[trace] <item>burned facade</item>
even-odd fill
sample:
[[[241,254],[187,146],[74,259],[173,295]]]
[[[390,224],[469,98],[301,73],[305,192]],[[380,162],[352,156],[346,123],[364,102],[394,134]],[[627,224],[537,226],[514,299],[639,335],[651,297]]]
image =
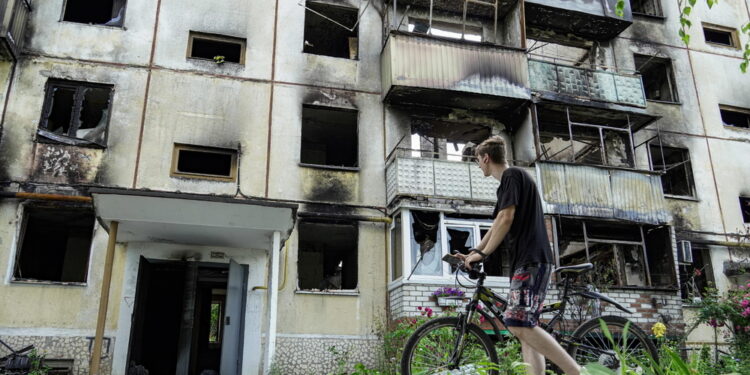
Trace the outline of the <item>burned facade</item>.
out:
[[[679,10],[661,0],[626,1],[623,15],[614,14],[615,1],[402,0],[208,1],[185,4],[172,0],[105,0],[92,7],[79,0],[0,0],[0,109],[0,338],[15,348],[34,344],[60,374],[123,374],[145,368],[152,373],[328,373],[337,365],[333,347],[354,362],[376,365],[381,344],[377,333],[390,321],[417,314],[420,306],[441,311],[431,292],[454,283],[450,267],[439,261],[444,254],[474,247],[490,227],[497,183],[475,167],[472,147],[493,134],[507,139],[510,162],[535,176],[543,200],[548,235],[558,266],[591,261],[599,271],[588,280],[637,312],[630,318],[647,328],[659,320],[678,332],[691,317],[691,306],[708,284],[725,291],[747,278],[741,266],[750,261],[746,236],[750,215],[750,171],[741,158],[750,151],[750,79],[737,68],[747,36],[736,31],[748,14],[744,2],[729,0],[710,11],[697,10],[689,49],[682,45],[672,21]],[[488,286],[508,288],[509,263],[503,246],[488,259]],[[710,337],[696,331],[689,343]]]

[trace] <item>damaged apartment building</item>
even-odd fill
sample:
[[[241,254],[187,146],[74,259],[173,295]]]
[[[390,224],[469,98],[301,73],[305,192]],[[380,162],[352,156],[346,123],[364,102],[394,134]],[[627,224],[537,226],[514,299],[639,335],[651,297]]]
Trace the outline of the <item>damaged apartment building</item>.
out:
[[[100,0],[1,0],[0,13],[0,339],[16,350],[33,344],[55,374],[256,374],[319,374],[333,371],[344,352],[349,362],[377,366],[382,346],[379,334],[392,321],[419,314],[418,306],[443,311],[431,294],[436,288],[455,285],[452,269],[439,259],[452,250],[467,252],[489,228],[498,181],[484,176],[473,160],[472,147],[494,134],[507,140],[510,164],[526,169],[536,179],[543,201],[548,235],[558,266],[592,262],[597,268],[586,280],[636,312],[630,318],[646,328],[661,320],[675,335],[688,325],[706,285],[728,290],[748,279],[750,213],[750,76],[738,70],[747,36],[738,31],[749,17],[747,1],[727,0],[709,11],[702,3],[694,9],[689,47],[678,38],[678,4],[664,0],[626,0],[623,15],[615,14],[615,0],[360,0],[248,1]],[[509,286],[509,264],[503,244],[488,260],[489,285],[501,292]],[[714,338],[701,327],[688,338],[688,345]],[[604,313],[620,314],[605,303]]]

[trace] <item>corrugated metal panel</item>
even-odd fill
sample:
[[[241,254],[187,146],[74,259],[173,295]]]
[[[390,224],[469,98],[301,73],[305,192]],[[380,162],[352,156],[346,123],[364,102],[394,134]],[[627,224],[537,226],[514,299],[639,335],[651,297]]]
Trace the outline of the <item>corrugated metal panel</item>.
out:
[[[660,177],[649,173],[578,165],[551,163],[537,163],[537,174],[541,180],[539,186],[543,201],[545,212],[557,214],[621,219],[636,222],[659,224],[668,222],[670,218],[662,192]]]
[[[501,47],[440,40],[400,34],[391,34],[382,56],[383,89],[386,94],[391,85],[460,91],[481,94],[522,99],[531,99],[528,88],[528,68],[524,52]]]

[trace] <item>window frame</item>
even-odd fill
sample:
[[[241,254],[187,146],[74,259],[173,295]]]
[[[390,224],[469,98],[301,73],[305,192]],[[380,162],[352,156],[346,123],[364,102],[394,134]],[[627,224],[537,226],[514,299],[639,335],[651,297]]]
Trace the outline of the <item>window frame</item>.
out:
[[[127,18],[127,9],[129,0],[125,0],[123,5],[122,12],[122,19],[119,25],[106,25],[106,23],[99,24],[65,20],[65,16],[68,5],[69,0],[64,0],[59,20],[61,22],[67,22],[81,25],[92,26],[98,26],[125,30],[125,21]],[[114,6],[115,0],[112,0]],[[116,16],[112,17],[115,18]]]
[[[654,157],[652,153],[652,147],[659,147],[662,151],[662,155],[664,148],[682,152],[683,154],[687,156],[687,160],[683,160],[680,165],[686,169],[686,175],[688,179],[687,183],[691,192],[691,195],[681,195],[668,193],[664,191],[664,187],[662,183],[662,192],[665,197],[686,198],[690,198],[694,199],[697,198],[697,192],[694,174],[692,167],[692,161],[690,157],[690,151],[688,148],[669,146],[657,144],[653,141],[648,142],[649,167],[653,171],[660,171],[664,173],[660,177],[665,178],[669,170],[676,168],[676,166],[669,169],[657,170],[654,164]]]
[[[741,205],[746,204],[750,207],[750,196],[739,196],[740,210],[741,217],[743,221],[744,225],[749,226],[750,224],[750,213],[746,214],[743,210]],[[747,209],[750,210],[750,208]]]
[[[663,19],[665,18],[663,8],[660,0],[645,0],[654,4],[654,8],[658,14],[644,13],[636,11],[632,6],[632,2],[631,1],[631,6],[632,14],[635,15],[648,17],[652,17],[656,18]]]
[[[734,28],[728,27],[714,24],[702,22],[702,29],[704,38],[704,42],[708,45],[726,48],[729,48],[737,50],[740,49],[741,44],[739,38],[738,31]],[[729,38],[731,42],[730,45],[714,42],[706,40],[705,33],[707,29],[713,32],[725,33],[729,34]]]
[[[180,143],[174,143],[173,148],[172,159],[170,171],[170,177],[177,178],[184,178],[201,179],[225,182],[236,182],[238,173],[238,164],[239,154],[238,150],[214,147],[182,144]],[[181,150],[223,154],[231,155],[232,159],[231,158],[230,176],[225,176],[178,171],[179,153]]]
[[[82,81],[68,80],[56,78],[49,78],[46,83],[43,103],[39,123],[37,127],[37,140],[44,143],[66,144],[66,142],[59,141],[45,135],[40,132],[51,133],[48,127],[48,117],[51,113],[54,102],[54,88],[62,88],[75,90],[73,107],[71,109],[71,117],[67,134],[59,135],[74,142],[76,146],[99,148],[107,148],[109,135],[115,89],[114,84],[108,84]],[[101,144],[90,140],[69,135],[72,131],[73,134],[80,129],[80,119],[84,98],[84,90],[89,88],[102,89],[110,89],[108,100],[106,126],[106,130],[103,143]]]
[[[194,31],[190,30],[188,40],[186,56],[186,59],[191,60],[207,61],[214,62],[214,60],[212,59],[191,56],[193,49],[194,39],[201,39],[217,42],[239,44],[240,46],[240,61],[238,62],[226,61],[221,64],[232,64],[245,65],[245,60],[247,41],[246,39],[232,36],[217,34]]]
[[[646,96],[647,92],[645,82],[643,85],[644,96],[646,100],[659,103],[676,104],[681,104],[680,97],[677,87],[675,73],[674,75],[673,59],[666,57],[662,57],[651,55],[647,55],[638,53],[634,53],[634,63],[637,56],[647,58],[647,63],[651,63],[651,60],[655,59],[659,62],[665,65],[665,69],[666,71],[664,75],[666,77],[668,86],[673,97],[671,101],[660,99],[651,99]],[[642,68],[649,65],[644,63],[641,67],[635,66],[637,75],[638,73],[643,78]]]
[[[720,118],[723,127],[725,128],[750,130],[750,109],[721,104],[719,104]],[[747,116],[747,126],[743,127],[725,123],[722,115],[722,111],[738,113],[742,114]]]
[[[317,1],[303,0],[305,13],[303,24],[303,42],[301,52],[304,54],[334,58],[355,61],[355,62],[360,60],[361,51],[360,47],[361,39],[359,32],[360,23],[358,22],[361,16],[359,7],[354,7],[347,4],[334,4],[322,1]],[[305,30],[307,29],[307,20],[308,12],[313,13],[320,17],[320,11],[309,8],[307,4],[314,4],[320,6],[345,9],[351,11],[356,15],[357,23],[355,24],[356,28],[352,32],[356,31],[356,54],[354,58],[348,57],[335,56],[310,52],[305,50],[306,46]]]
[[[361,233],[358,221],[343,220],[332,218],[325,218],[315,219],[305,218],[297,222],[297,245],[296,243],[297,254],[295,262],[297,268],[296,277],[296,287],[294,293],[297,294],[324,295],[359,296],[359,288],[361,284],[360,278],[361,274],[359,267],[361,258],[359,254]],[[315,288],[309,289],[303,289],[300,285],[300,276],[299,267],[300,247],[301,239],[299,227],[300,223],[326,224],[343,225],[354,227],[356,244],[353,250],[356,254],[356,275],[357,273],[356,287],[352,289],[344,289],[342,280],[342,289],[334,289],[316,290]],[[342,278],[343,276],[343,268],[342,270]]]
[[[359,143],[360,139],[360,110],[356,109],[303,103],[301,107],[302,109],[300,113],[300,121],[299,156],[299,166],[304,167],[324,169],[344,171],[355,172],[359,172],[361,165],[361,148]],[[343,112],[353,113],[356,114],[355,119],[355,123],[353,124],[355,137],[354,142],[356,146],[355,158],[356,160],[355,166],[348,166],[308,163],[302,161],[302,153],[304,142],[303,134],[305,125],[305,108],[310,108],[314,110],[319,110]],[[325,124],[331,126],[331,124]]]

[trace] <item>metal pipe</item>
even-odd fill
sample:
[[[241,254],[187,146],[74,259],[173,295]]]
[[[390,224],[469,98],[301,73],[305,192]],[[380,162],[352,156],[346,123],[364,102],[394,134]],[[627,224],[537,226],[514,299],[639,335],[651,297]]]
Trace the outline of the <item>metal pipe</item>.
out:
[[[269,322],[268,322],[266,356],[264,364],[264,374],[269,374],[271,370],[271,365],[274,357],[277,333],[277,318],[278,306],[279,267],[280,237],[280,232],[276,231],[273,235],[273,242],[271,252],[271,274],[269,292]]]
[[[377,222],[389,224],[392,223],[392,219],[389,217],[369,216],[361,215],[339,214],[333,214],[314,212],[298,212],[298,217],[303,218],[311,218],[347,220],[360,221],[373,222]]]
[[[108,305],[112,274],[113,263],[115,247],[118,229],[118,222],[113,220],[110,224],[109,237],[105,261],[105,265],[102,283],[97,322],[96,331],[89,372],[92,375],[98,375],[100,370],[101,357],[103,338],[106,322]]]
[[[82,202],[89,203],[93,201],[91,197],[83,196],[74,196],[55,194],[32,193],[24,192],[6,192],[0,191],[0,198],[11,198],[26,199],[41,200],[64,201]]]

